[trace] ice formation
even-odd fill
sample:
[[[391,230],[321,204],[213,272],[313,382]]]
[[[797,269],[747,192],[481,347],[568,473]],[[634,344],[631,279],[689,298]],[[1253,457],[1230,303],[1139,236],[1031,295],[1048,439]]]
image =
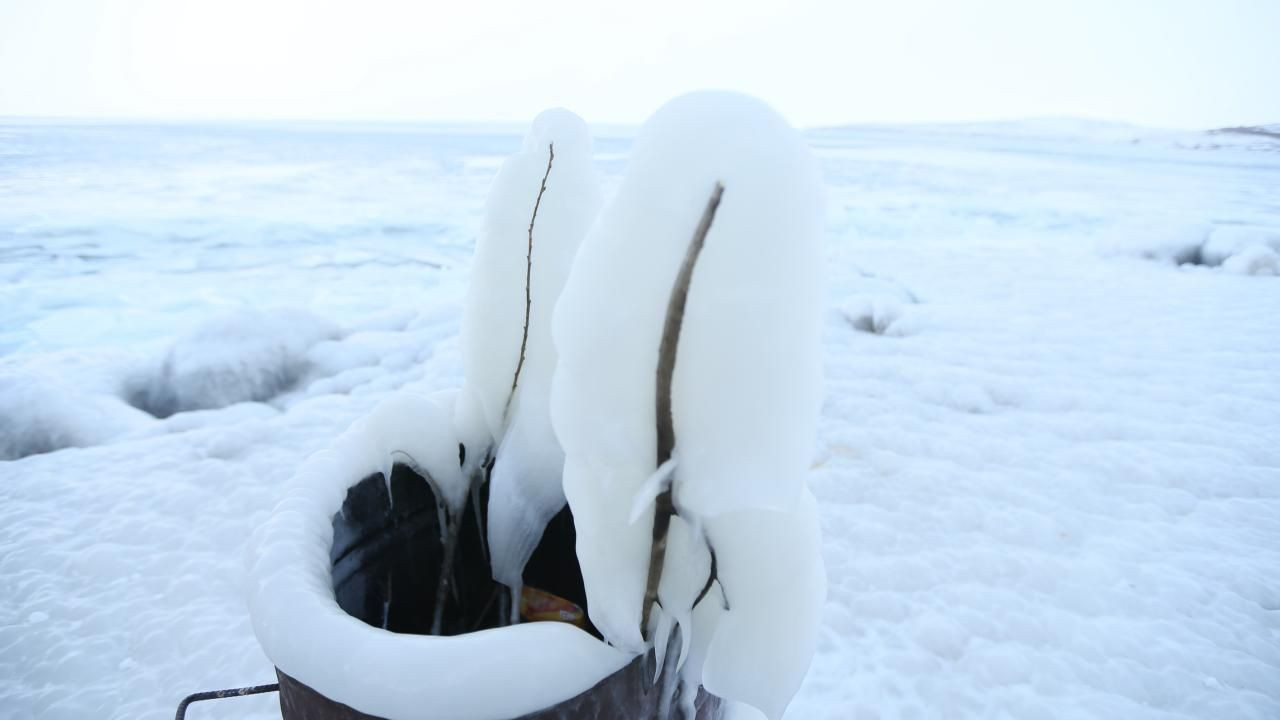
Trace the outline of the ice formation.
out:
[[[706,535],[716,552],[718,576],[727,608],[711,636],[701,680],[709,692],[754,706],[774,720],[780,717],[804,678],[817,644],[819,617],[826,594],[826,577],[821,558],[817,502],[806,488],[799,507],[795,511],[747,510],[726,514],[707,520]]]
[[[1242,225],[1216,226],[1201,250],[1203,262],[1208,265],[1221,265],[1227,272],[1246,275],[1280,275],[1280,229]]]
[[[495,720],[523,715],[580,693],[623,666],[630,658],[570,624],[547,622],[526,624],[450,637],[403,634],[377,629],[344,612],[336,603],[331,583],[332,516],[339,511],[352,482],[385,469],[388,454],[413,458],[419,471],[428,473],[448,498],[465,491],[447,396],[421,397],[406,394],[389,398],[325,450],[310,457],[299,470],[285,499],[278,504],[270,520],[258,529],[249,543],[249,602],[254,631],[265,653],[277,667],[328,697],[374,715],[405,720],[446,717],[462,720]],[[424,701],[423,686],[431,682],[430,701]]]
[[[1227,273],[1241,275],[1280,275],[1280,229],[1249,223],[1214,225],[1202,222],[1161,223],[1144,217],[1121,224],[1119,230],[1099,241],[1100,249],[1106,254],[1125,254],[1182,265],[1199,265],[1218,268]]]
[[[816,515],[804,505],[806,473],[811,463],[821,394],[819,347],[821,188],[817,167],[802,137],[762,102],[733,93],[698,93],[677,98],[658,111],[641,129],[626,178],[584,243],[556,311],[554,331],[559,363],[552,391],[552,418],[565,452],[564,489],[574,513],[592,620],[613,644],[637,652],[646,646],[641,624],[654,514],[639,510],[657,492],[656,371],[659,345],[673,284],[701,219],[715,211],[691,277],[672,381],[671,405],[675,439],[672,493],[681,523],[673,523],[660,595],[664,600],[649,630],[658,631],[693,617],[692,604],[708,575],[692,571],[703,559],[701,531],[714,531],[713,520],[732,528],[743,511],[767,510],[801,536],[816,535]],[[814,556],[767,564],[769,581],[800,594],[791,604],[798,614],[784,623],[792,631],[775,659],[757,669],[777,674],[779,681],[744,691],[753,676],[731,672],[723,658],[738,652],[755,659],[767,628],[749,629],[761,616],[745,606],[732,637],[683,626],[684,637],[712,643],[711,649],[690,647],[688,654],[706,657],[728,699],[745,699],[774,716],[787,704],[808,664],[823,586],[811,578],[817,544],[791,543]],[[735,593],[729,582],[745,582],[742,593],[759,588],[737,571],[719,575],[727,596]],[[734,568],[745,559],[726,546]],[[718,184],[724,188],[717,207],[712,198]],[[729,544],[738,536],[722,529]]]
[[[167,417],[178,412],[225,407],[239,402],[268,400],[293,386],[308,370],[307,350],[320,341],[340,336],[337,326],[304,311],[282,309],[270,311],[242,310],[226,313],[207,320],[169,348],[158,370],[135,380],[129,394],[134,405],[158,417]]]
[[[561,481],[563,455],[547,420],[546,397],[522,406],[498,447],[492,474],[488,510],[488,540],[494,579],[518,591],[522,583],[523,570],[550,519],[564,507],[566,501]],[[533,411],[534,404],[542,409]]]
[[[392,496],[389,485],[394,464],[404,464],[428,480],[437,496],[455,517],[461,513],[467,498],[468,482],[458,462],[458,438],[451,425],[456,397],[455,391],[441,391],[425,399],[409,394],[394,395],[384,401],[367,417],[360,421],[359,428],[370,441],[364,450],[372,452],[378,467],[388,485],[388,497]]]
[[[583,120],[565,109],[552,109],[539,114],[525,139],[523,149],[504,163],[486,199],[484,223],[477,245],[463,326],[465,380],[456,421],[464,434],[483,439],[487,431],[489,447],[467,447],[469,469],[478,466],[491,452],[495,460],[489,504],[489,541],[495,578],[518,590],[524,566],[549,520],[565,503],[561,482],[563,456],[549,422],[548,394],[556,359],[550,329],[552,312],[578,247],[601,206],[599,179],[593,165],[591,137]]]
[[[1100,235],[1095,242],[1100,253],[1104,255],[1129,256],[1177,265],[1200,262],[1201,249],[1210,235],[1213,226],[1204,222],[1174,215],[1166,216],[1133,218],[1119,224],[1108,232]]]
[[[81,447],[94,445],[143,426],[146,415],[111,395],[85,392],[83,388],[41,368],[16,368],[0,364],[0,462],[71,447]]]

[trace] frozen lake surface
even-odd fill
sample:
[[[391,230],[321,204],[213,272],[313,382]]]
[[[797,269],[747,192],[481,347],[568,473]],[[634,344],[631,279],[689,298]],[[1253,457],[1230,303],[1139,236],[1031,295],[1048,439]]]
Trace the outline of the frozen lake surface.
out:
[[[860,127],[809,132],[828,181],[826,396],[812,486],[821,506],[829,590],[818,654],[788,718],[1272,718],[1280,716],[1280,248],[1280,139],[1264,135],[1171,133],[1070,120],[941,127]],[[252,635],[244,602],[243,542],[271,510],[294,467],[394,390],[429,391],[460,385],[460,311],[485,192],[503,158],[518,149],[524,128],[282,125],[58,125],[0,122],[0,716],[18,718],[167,718],[188,692],[270,682],[274,674]],[[278,717],[273,695],[193,706],[191,718]],[[611,190],[625,170],[630,141],[621,130],[596,138],[597,160]]]

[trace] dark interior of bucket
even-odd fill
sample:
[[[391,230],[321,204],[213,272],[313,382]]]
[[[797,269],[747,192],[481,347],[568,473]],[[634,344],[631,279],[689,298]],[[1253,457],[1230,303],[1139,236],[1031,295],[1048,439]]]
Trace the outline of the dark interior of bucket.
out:
[[[400,633],[431,634],[445,545],[438,502],[428,482],[407,465],[396,464],[388,484],[381,473],[371,474],[350,488],[341,511],[333,517],[332,575],[337,602],[347,613],[371,625]],[[488,482],[482,486],[478,508],[469,497],[460,519],[458,542],[450,584],[445,596],[440,635],[453,635],[506,625],[511,601],[507,588],[493,580],[483,528],[487,526]],[[524,584],[564,598],[586,612],[586,593],[575,550],[576,536],[572,514],[567,505],[549,524],[524,571]],[[600,636],[587,622],[588,631]]]
[[[342,510],[333,517],[332,576],[337,602],[350,615],[376,627],[400,633],[431,634],[445,545],[436,498],[428,482],[406,465],[394,466],[389,484],[376,472],[349,488]],[[450,590],[445,595],[440,635],[454,635],[507,625],[511,600],[506,588],[492,579],[484,534],[488,494],[486,482],[479,495],[478,507],[469,499],[462,515]],[[654,654],[651,650],[577,695],[522,716],[518,720],[584,720],[611,717],[620,718],[683,717],[683,687],[677,683],[669,697],[654,691]],[[587,611],[585,588],[575,549],[576,536],[572,514],[567,506],[549,524],[524,571],[525,584],[563,598]],[[285,720],[382,720],[330,699],[281,672],[281,709]],[[700,687],[695,696],[692,720],[720,720],[724,704]],[[678,666],[667,662],[662,675],[664,683],[670,682]],[[672,635],[669,656],[680,647],[679,635]],[[587,631],[601,637],[584,617]]]

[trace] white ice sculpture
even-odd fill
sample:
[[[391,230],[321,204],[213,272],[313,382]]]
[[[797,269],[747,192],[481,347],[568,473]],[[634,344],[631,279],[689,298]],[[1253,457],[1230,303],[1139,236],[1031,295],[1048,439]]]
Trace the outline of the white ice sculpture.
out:
[[[470,288],[462,326],[465,381],[454,420],[466,445],[466,472],[474,475],[490,457],[495,461],[491,478],[488,535],[494,578],[514,589],[518,599],[523,569],[549,520],[566,504],[560,480],[564,457],[550,425],[548,406],[549,387],[556,360],[550,327],[552,313],[578,247],[602,205],[599,179],[593,165],[591,139],[584,121],[569,111],[554,108],[537,116],[520,152],[505,161],[487,197],[482,231],[477,241]]]
[[[818,168],[801,135],[762,102],[729,92],[684,95],[661,108],[641,129],[626,177],[584,242],[556,310],[554,335],[559,358],[551,396],[552,419],[565,454],[564,488],[574,515],[591,619],[613,645],[639,653],[655,641],[661,654],[667,629],[678,625],[690,646],[680,648],[683,676],[730,700],[742,700],[776,719],[795,692],[812,656],[826,581],[818,551],[817,511],[804,481],[813,456],[821,389],[819,346],[822,191]],[[674,442],[670,465],[659,468],[656,402],[659,350],[673,286],[700,224],[711,222],[692,268],[671,378],[670,400]],[[654,502],[669,482],[676,515],[669,530],[659,595],[646,628],[642,627],[654,529]],[[714,550],[717,582],[703,594]]]

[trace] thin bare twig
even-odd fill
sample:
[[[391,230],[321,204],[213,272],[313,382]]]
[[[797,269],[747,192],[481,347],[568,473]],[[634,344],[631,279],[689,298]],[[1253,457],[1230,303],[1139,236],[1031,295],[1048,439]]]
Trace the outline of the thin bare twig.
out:
[[[693,271],[702,250],[722,197],[724,185],[717,181],[673,283],[665,318],[659,350],[655,399],[657,434],[656,465],[660,466],[671,457],[675,443],[672,410],[672,384],[679,340]],[[675,513],[672,491],[674,485],[674,481],[656,498],[650,560],[642,616],[641,632],[647,634],[652,608],[658,597],[658,588],[662,574],[671,516]]]
[[[546,189],[554,158],[554,144],[550,142],[548,162],[535,203],[528,229],[528,245],[526,261],[525,304],[524,323],[518,362],[513,378],[511,393],[508,397],[504,411],[504,420],[508,418],[511,406],[518,384],[523,365],[525,361],[531,312],[531,278],[533,243],[533,232],[540,203]]]
[[[710,558],[710,566],[708,575],[704,585],[693,603],[693,607],[697,607],[709,593],[714,583],[718,578],[717,557],[714,548],[708,539],[706,543]],[[727,597],[724,603],[725,610],[728,609]]]
[[[452,513],[446,512],[447,531],[438,581],[430,635],[441,635],[443,630],[444,609],[448,596],[448,592],[453,583],[454,562],[458,544],[461,520],[461,514],[456,518],[452,517]]]

